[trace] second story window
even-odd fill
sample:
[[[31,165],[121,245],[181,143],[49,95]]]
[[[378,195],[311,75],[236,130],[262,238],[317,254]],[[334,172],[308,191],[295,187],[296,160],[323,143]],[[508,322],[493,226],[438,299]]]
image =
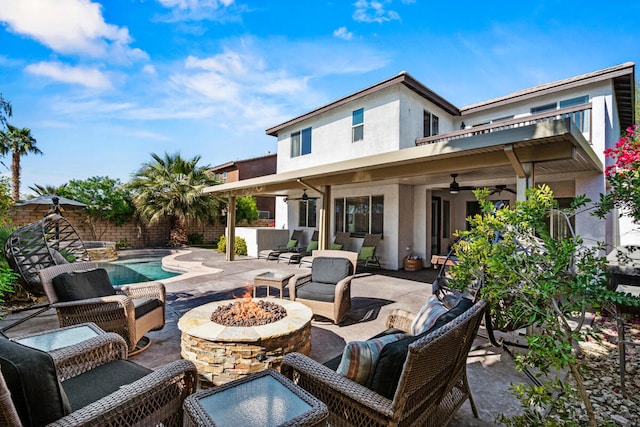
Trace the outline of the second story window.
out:
[[[424,129],[424,137],[434,136],[439,134],[439,117],[425,110],[424,111],[424,117],[423,121]]]
[[[360,141],[364,139],[364,109],[362,108],[352,112],[352,142]]]
[[[302,155],[311,154],[311,127],[295,132],[291,134],[291,157],[297,157]]]

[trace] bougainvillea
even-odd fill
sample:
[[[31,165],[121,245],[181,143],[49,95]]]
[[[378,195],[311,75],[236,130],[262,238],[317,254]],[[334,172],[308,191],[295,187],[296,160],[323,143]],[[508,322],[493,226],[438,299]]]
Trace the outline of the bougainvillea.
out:
[[[616,144],[614,148],[607,149],[604,153],[607,158],[614,161],[605,168],[605,176],[610,189],[607,195],[601,195],[596,214],[602,218],[615,207],[623,213],[628,214],[634,222],[640,224],[640,125],[627,128],[626,133]]]

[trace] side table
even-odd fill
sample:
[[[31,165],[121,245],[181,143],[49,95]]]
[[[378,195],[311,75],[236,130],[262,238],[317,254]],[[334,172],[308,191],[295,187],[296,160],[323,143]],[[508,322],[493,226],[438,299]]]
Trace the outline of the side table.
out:
[[[233,381],[214,388],[197,392],[187,397],[184,402],[184,426],[252,427],[299,426],[326,426],[328,415],[328,409],[325,404],[275,370],[269,369]]]
[[[295,274],[291,273],[271,272],[266,272],[258,275],[254,277],[253,297],[256,298],[256,291],[257,287],[262,286],[266,286],[267,296],[271,295],[270,294],[270,287],[274,287],[280,290],[280,298],[284,297],[283,296],[283,289],[288,280]]]
[[[72,345],[79,343],[88,339],[106,333],[94,323],[84,323],[82,324],[74,325],[61,328],[23,336],[14,339],[12,340],[26,346],[49,352]]]

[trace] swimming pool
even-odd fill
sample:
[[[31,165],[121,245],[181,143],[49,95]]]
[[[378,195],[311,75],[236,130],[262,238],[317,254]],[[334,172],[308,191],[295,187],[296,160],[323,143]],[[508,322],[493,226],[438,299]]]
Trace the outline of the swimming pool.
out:
[[[114,286],[119,286],[127,284],[165,279],[182,274],[163,270],[162,265],[161,258],[143,258],[139,259],[131,259],[123,261],[118,261],[106,263],[99,263],[100,267],[105,268]]]

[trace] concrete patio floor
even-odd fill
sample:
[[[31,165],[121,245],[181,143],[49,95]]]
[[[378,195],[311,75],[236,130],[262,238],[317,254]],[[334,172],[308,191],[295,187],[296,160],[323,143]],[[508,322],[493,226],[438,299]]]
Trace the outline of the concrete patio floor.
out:
[[[177,328],[177,322],[184,313],[194,307],[216,300],[231,299],[235,295],[241,295],[247,287],[252,285],[254,276],[267,271],[280,271],[300,274],[307,271],[304,267],[240,256],[233,262],[225,261],[224,255],[211,250],[193,248],[165,258],[163,262],[173,268],[190,269],[189,273],[165,281],[167,300],[166,326],[162,330],[149,333],[152,343],[146,351],[131,357],[133,361],[153,369],[180,358],[180,332]],[[312,320],[311,357],[321,363],[340,355],[346,342],[366,339],[385,329],[385,322],[388,313],[398,307],[416,313],[431,294],[431,283],[436,274],[434,270],[424,270],[417,272],[398,272],[380,271],[358,272],[352,283],[352,309],[345,321],[339,326],[326,321]],[[513,415],[520,412],[519,403],[512,395],[508,387],[513,383],[528,382],[527,376],[516,370],[512,358],[499,349],[489,347],[472,352],[467,362],[470,387],[479,415],[478,419],[473,417],[469,403],[465,402],[456,415],[451,426],[495,426],[494,418],[499,414]],[[57,328],[58,322],[54,310],[50,309],[43,314],[7,331],[7,335],[11,337]],[[26,311],[9,315],[0,322],[1,328],[30,313]],[[475,344],[484,344],[488,342],[482,328]],[[257,296],[264,296],[265,288],[260,288]],[[276,296],[276,291],[272,289],[272,295]]]

